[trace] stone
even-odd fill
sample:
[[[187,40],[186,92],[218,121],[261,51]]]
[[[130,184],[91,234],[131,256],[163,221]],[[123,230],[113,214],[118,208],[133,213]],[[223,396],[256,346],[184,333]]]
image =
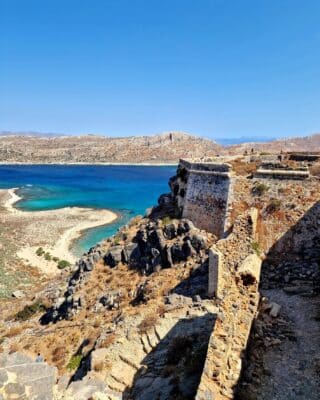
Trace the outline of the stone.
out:
[[[204,237],[204,236],[197,234],[193,234],[191,238],[191,243],[194,249],[198,252],[206,247],[206,241]]]
[[[172,223],[165,225],[165,226],[163,231],[166,238],[170,240],[174,239],[177,235],[177,228],[176,224]]]
[[[279,313],[280,313],[281,307],[280,305],[274,302],[273,303],[272,301],[270,310],[269,314],[270,316],[275,318],[278,317]]]
[[[14,297],[18,299],[24,298],[25,297],[25,293],[24,292],[20,290],[15,290],[17,291],[12,292],[12,297]]]
[[[101,348],[94,350],[91,354],[91,369],[95,370],[100,368],[101,365],[105,363],[107,355],[108,355],[109,351],[107,348]]]
[[[171,246],[171,254],[173,263],[177,263],[186,259],[185,255],[180,244],[176,243]]]
[[[122,246],[117,245],[110,248],[108,252],[105,256],[104,258],[104,262],[112,268],[122,261]]]
[[[213,247],[209,248],[209,263],[208,286],[208,297],[214,297],[221,298],[222,296],[223,283],[222,281],[223,259],[222,253]]]
[[[131,243],[127,245],[126,245],[122,251],[122,261],[132,267],[137,267],[138,264],[141,257],[141,254],[138,243]]]
[[[242,279],[245,285],[255,283],[259,283],[260,279],[261,264],[262,262],[261,258],[259,257],[254,253],[255,254],[249,254],[245,259],[238,269],[238,272]]]
[[[191,244],[191,242],[189,238],[188,238],[186,239],[185,239],[183,244],[182,247],[182,251],[185,257],[186,258],[194,256],[196,254],[195,250]]]
[[[8,383],[4,388],[4,391],[6,395],[8,400],[11,400],[18,399],[25,395],[25,387],[23,384],[15,382],[10,382],[12,383]]]
[[[8,374],[4,369],[0,369],[0,388],[3,387],[8,380]]]

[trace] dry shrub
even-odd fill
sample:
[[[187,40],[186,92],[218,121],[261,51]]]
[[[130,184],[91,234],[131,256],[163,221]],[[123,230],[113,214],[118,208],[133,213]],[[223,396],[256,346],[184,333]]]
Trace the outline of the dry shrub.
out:
[[[97,372],[101,372],[104,368],[104,362],[102,361],[95,363],[94,367],[94,371]]]
[[[166,310],[166,306],[164,304],[160,304],[157,309],[157,313],[161,318],[164,317]]]
[[[22,327],[20,326],[15,326],[17,327],[13,327],[8,330],[4,336],[5,337],[9,337],[7,338],[15,336],[21,333],[22,331]]]
[[[61,362],[61,360],[65,360],[66,354],[66,348],[62,346],[59,346],[54,349],[52,353],[52,360],[54,363]]]
[[[115,334],[111,334],[106,337],[106,338],[101,341],[98,347],[99,348],[106,348],[108,347],[115,342],[116,336]]]
[[[145,317],[138,326],[138,330],[140,334],[142,334],[146,333],[157,324],[158,316],[154,314],[150,314]]]
[[[320,174],[320,164],[318,163],[314,165],[310,168],[311,175],[316,176],[318,176],[319,178]]]
[[[20,345],[19,347],[18,343],[13,343],[10,345],[9,354],[10,354],[14,353],[20,350]]]

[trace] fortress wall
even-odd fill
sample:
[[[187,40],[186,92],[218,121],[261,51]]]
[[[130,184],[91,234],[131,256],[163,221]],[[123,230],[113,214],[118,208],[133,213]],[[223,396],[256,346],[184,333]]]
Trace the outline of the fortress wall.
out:
[[[183,176],[184,178],[184,195],[183,199],[179,194],[177,200],[182,212],[182,216],[191,220],[198,228],[203,229],[215,234],[219,239],[224,235],[226,218],[231,180],[230,170],[231,166],[224,163],[219,164],[209,163],[191,163],[184,160],[180,160],[180,169],[184,170]],[[180,182],[181,187],[181,177],[179,177]]]
[[[223,236],[226,211],[228,202],[228,196],[230,183],[230,179],[226,176],[199,173],[197,172],[190,172],[185,200],[183,210],[183,217],[191,219],[196,226],[201,229],[204,229],[215,234],[219,238]]]

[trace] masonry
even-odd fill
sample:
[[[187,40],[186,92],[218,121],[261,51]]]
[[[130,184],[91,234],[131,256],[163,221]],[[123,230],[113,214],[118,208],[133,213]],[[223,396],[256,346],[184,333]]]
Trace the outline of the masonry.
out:
[[[179,205],[182,210],[182,216],[193,221],[196,226],[200,228],[215,234],[219,238],[223,237],[225,233],[229,194],[231,190],[231,165],[224,163],[195,163],[184,160],[180,160],[179,166],[180,170],[178,177],[181,188],[178,194],[179,200]]]

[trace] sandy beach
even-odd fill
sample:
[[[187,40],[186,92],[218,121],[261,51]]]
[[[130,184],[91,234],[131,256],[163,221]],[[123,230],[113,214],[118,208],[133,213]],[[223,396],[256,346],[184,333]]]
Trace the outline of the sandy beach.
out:
[[[100,210],[87,208],[69,207],[54,210],[42,211],[23,211],[14,207],[14,204],[21,199],[16,193],[17,188],[5,190],[0,190],[0,202],[1,206],[0,219],[3,224],[8,230],[8,236],[11,232],[12,239],[19,246],[15,254],[23,261],[47,274],[54,274],[59,272],[56,261],[46,260],[43,256],[39,256],[35,253],[40,246],[44,251],[50,253],[51,257],[56,257],[62,260],[66,260],[73,264],[77,258],[71,253],[70,249],[72,242],[80,236],[83,231],[95,227],[108,224],[112,222],[117,218],[116,214],[108,210]]]

